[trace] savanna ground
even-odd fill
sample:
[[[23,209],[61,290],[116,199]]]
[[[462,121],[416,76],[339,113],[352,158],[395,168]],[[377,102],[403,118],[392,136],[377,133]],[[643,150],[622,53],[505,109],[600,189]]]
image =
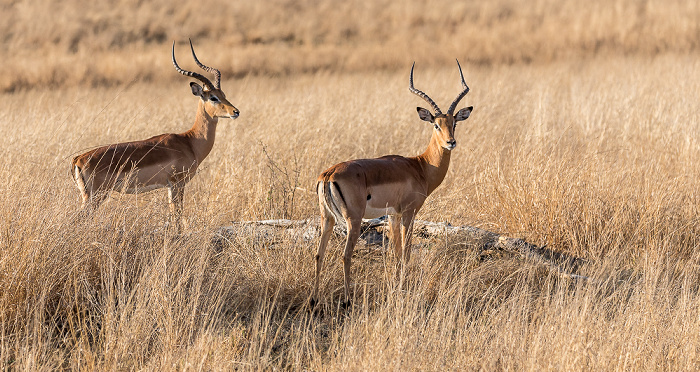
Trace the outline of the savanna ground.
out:
[[[525,370],[688,370],[700,368],[700,224],[698,220],[700,157],[700,9],[696,2],[534,2],[525,7],[515,1],[424,5],[413,1],[358,3],[268,1],[254,5],[141,3],[96,4],[76,13],[71,1],[2,3],[2,105],[0,109],[0,199],[0,367],[19,370],[81,369],[212,370],[241,369],[382,370]],[[407,90],[410,63],[416,59],[415,84],[445,108],[460,90],[454,57],[460,58],[471,91],[461,104],[475,106],[472,116],[456,128],[457,147],[446,179],[422,208],[419,219],[482,227],[588,260],[582,271],[596,281],[569,281],[513,255],[482,257],[477,247],[459,241],[439,239],[420,241],[403,276],[395,276],[393,256],[381,250],[359,246],[353,264],[355,302],[349,310],[341,310],[342,278],[339,237],[331,242],[322,281],[321,314],[311,314],[305,305],[311,290],[316,242],[283,238],[275,244],[242,236],[215,245],[215,231],[233,221],[279,218],[306,219],[318,215],[313,187],[317,174],[337,161],[395,153],[414,156],[426,147],[432,128],[418,119],[414,106],[426,104]],[[238,120],[220,120],[215,147],[185,193],[185,233],[177,237],[163,228],[168,215],[165,190],[137,196],[114,195],[89,222],[76,219],[80,200],[67,170],[71,155],[98,145],[188,129],[197,106],[184,78],[170,66],[169,43],[177,38],[180,66],[195,69],[183,40],[192,35],[201,61],[222,68],[222,89],[242,113]]]

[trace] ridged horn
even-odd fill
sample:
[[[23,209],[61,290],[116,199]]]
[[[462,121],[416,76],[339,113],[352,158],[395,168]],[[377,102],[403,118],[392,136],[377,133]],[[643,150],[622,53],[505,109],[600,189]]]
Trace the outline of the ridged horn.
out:
[[[214,76],[214,80],[213,85],[218,89],[220,89],[220,82],[221,74],[219,70],[211,67],[209,67],[201,63],[198,59],[193,48],[193,45],[191,39],[189,39],[191,49],[194,60],[199,67],[208,72],[213,74]]]
[[[409,90],[413,93],[424,99],[425,101],[431,105],[435,112],[435,116],[442,115],[441,111],[437,104],[426,94],[418,89],[414,88],[413,79],[413,74],[415,63],[414,61],[411,70],[409,82],[410,86],[409,85]]]
[[[453,114],[456,107],[461,99],[469,92],[469,88],[465,82],[461,67],[458,60],[457,61],[457,62],[460,74],[463,90],[452,103],[448,110],[447,115],[451,115]]]
[[[214,85],[204,76],[200,74],[182,69],[177,63],[175,57],[174,50],[175,44],[174,40],[172,47],[172,61],[176,71],[186,76],[194,78],[200,80],[204,84],[211,90],[216,89]]]

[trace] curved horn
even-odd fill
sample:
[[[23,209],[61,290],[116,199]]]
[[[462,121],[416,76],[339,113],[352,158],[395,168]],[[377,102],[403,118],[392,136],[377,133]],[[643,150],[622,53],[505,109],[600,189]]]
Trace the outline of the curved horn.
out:
[[[194,51],[191,39],[189,39],[191,49],[194,60],[198,66],[204,70],[213,74],[214,74],[214,83],[213,81],[214,86],[218,89],[220,89],[220,82],[221,74],[219,70],[202,64],[198,59]]]
[[[177,63],[175,57],[174,50],[175,44],[174,40],[172,47],[172,61],[176,71],[186,76],[195,78],[199,80],[212,90],[216,89],[214,86],[207,78],[200,74],[181,69]]]
[[[447,115],[452,115],[456,107],[461,99],[469,92],[469,88],[465,82],[461,67],[458,60],[457,61],[457,62],[460,74],[463,90],[452,103],[448,110]]]
[[[413,93],[417,95],[422,98],[433,107],[436,116],[441,115],[442,113],[440,109],[436,103],[426,94],[418,89],[414,88],[413,81],[413,74],[415,63],[415,61],[412,66],[410,75],[409,84],[410,82],[409,90]]]

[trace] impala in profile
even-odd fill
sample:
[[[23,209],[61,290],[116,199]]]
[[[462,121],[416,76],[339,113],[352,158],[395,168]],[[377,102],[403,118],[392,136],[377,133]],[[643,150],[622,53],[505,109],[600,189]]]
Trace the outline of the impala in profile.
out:
[[[397,257],[407,262],[410,257],[412,224],[415,216],[427,198],[442,182],[448,169],[451,153],[456,146],[454,135],[456,123],[469,117],[473,107],[466,107],[453,114],[459,102],[470,91],[457,61],[463,89],[444,115],[436,103],[427,95],[413,86],[413,65],[409,79],[410,91],[425,100],[434,109],[434,115],[425,108],[417,107],[418,118],[432,124],[434,128],[427,150],[420,155],[413,157],[391,155],[373,159],[359,159],[336,164],[322,173],[317,180],[317,192],[322,217],[321,224],[321,238],[316,259],[316,271],[313,295],[310,302],[312,307],[319,300],[319,278],[326,249],[334,223],[346,222],[347,234],[343,257],[345,306],[350,303],[350,274],[352,254],[360,233],[362,218],[375,218],[389,214],[390,236]]]
[[[127,142],[109,145],[97,148],[77,156],[71,161],[71,174],[82,196],[82,213],[88,215],[98,208],[112,190],[127,193],[137,193],[167,187],[172,220],[179,234],[181,227],[181,218],[185,185],[194,177],[197,169],[210,152],[214,144],[217,123],[219,118],[237,118],[240,113],[227,99],[220,87],[220,71],[202,64],[197,58],[190,40],[190,46],[195,63],[204,70],[214,75],[213,83],[203,75],[181,69],[176,62],[173,41],[172,52],[172,62],[177,72],[200,81],[203,87],[194,82],[190,83],[192,94],[200,98],[193,126],[187,131],[177,134],[163,134],[139,141]]]

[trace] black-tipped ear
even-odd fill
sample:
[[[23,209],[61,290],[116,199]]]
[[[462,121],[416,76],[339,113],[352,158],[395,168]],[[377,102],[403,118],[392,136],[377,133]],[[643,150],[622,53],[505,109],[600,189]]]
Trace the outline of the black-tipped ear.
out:
[[[473,109],[473,105],[462,109],[458,111],[456,115],[454,117],[456,122],[460,121],[465,120],[469,117]]]
[[[200,97],[202,97],[203,92],[203,88],[198,84],[194,82],[191,82],[190,85],[193,95]]]
[[[426,121],[432,123],[434,122],[434,117],[430,111],[426,109],[421,107],[417,107],[417,111],[419,116],[421,120]]]

